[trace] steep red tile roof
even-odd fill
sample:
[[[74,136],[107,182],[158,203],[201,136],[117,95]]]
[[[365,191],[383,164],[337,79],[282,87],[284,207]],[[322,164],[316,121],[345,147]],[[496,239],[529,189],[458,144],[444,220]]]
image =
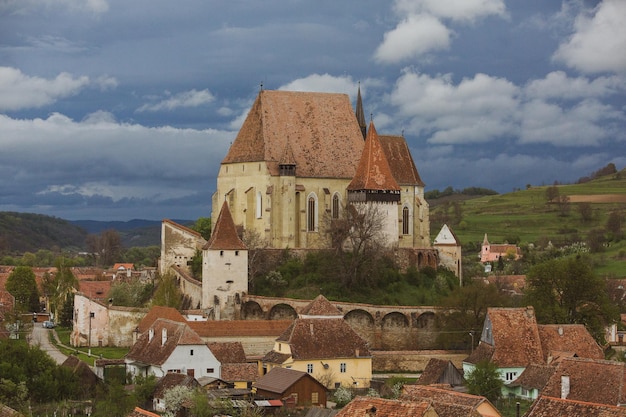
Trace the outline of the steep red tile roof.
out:
[[[404,137],[400,136],[383,135],[379,135],[379,140],[394,177],[398,184],[403,185],[410,185],[425,186],[418,172],[407,143]]]
[[[556,369],[556,367],[547,365],[535,364],[529,364],[518,377],[508,385],[512,387],[520,386],[528,389],[529,388],[536,389],[541,392]]]
[[[432,403],[441,403],[456,404],[473,407],[475,409],[483,403],[487,403],[491,404],[486,398],[481,396],[462,393],[456,391],[420,385],[405,385],[400,396],[400,399],[413,401],[420,401],[429,400],[434,402]]]
[[[388,399],[372,397],[358,396],[351,401],[336,414],[336,417],[408,417],[437,416],[437,413],[434,412],[430,403],[426,401],[405,401]]]
[[[616,406],[626,404],[626,364],[622,362],[576,358],[564,358],[560,363],[544,388],[543,395],[553,397],[561,397],[562,389],[562,376],[568,376],[570,384],[569,393],[566,398],[568,399]]]
[[[272,176],[279,174],[278,165],[282,158],[288,141],[292,147],[299,177],[327,178],[353,178],[363,146],[363,139],[348,96],[344,94],[281,91],[263,90],[259,93],[238,134],[222,164],[245,162],[266,162]]]
[[[320,294],[309,304],[301,310],[300,316],[334,316],[343,317],[343,314],[328,300],[324,296]]]
[[[488,359],[496,363],[500,367],[524,367],[531,363],[543,363],[543,356],[535,314],[532,307],[524,308],[489,308],[487,314],[480,344],[474,352],[465,362],[476,364],[481,360]],[[492,338],[491,343],[485,340]]]
[[[222,363],[221,368],[221,379],[227,382],[255,382],[258,378],[258,365],[255,363]]]
[[[290,344],[291,356],[296,360],[316,359],[325,358],[363,358],[372,356],[367,344],[342,318],[314,319],[297,318],[293,323],[277,340]]]
[[[222,365],[228,363],[246,363],[246,355],[241,342],[211,342],[206,344],[216,358]]]
[[[143,333],[132,347],[126,357],[126,359],[152,365],[162,365],[179,345],[197,345],[206,346],[201,338],[186,324],[165,319],[157,319],[147,332]],[[165,344],[162,344],[162,334],[164,328],[167,336]],[[155,330],[152,339],[150,339],[150,329]]]
[[[213,229],[212,234],[204,249],[219,250],[247,250],[246,246],[239,237],[230,211],[227,202],[224,201],[216,222]]]
[[[580,324],[552,324],[548,325],[538,325],[538,329],[540,337],[545,363],[549,363],[551,359],[557,356],[559,352],[571,352],[578,357],[594,359],[604,359],[604,354],[602,349],[588,331],[584,325]]]
[[[277,337],[281,334],[292,324],[293,320],[243,320],[221,321],[210,320],[208,321],[193,321],[187,323],[197,334],[204,338],[215,337],[220,337],[239,336],[243,337],[266,336],[272,336]]]
[[[626,408],[593,403],[542,396],[536,400],[528,411],[525,417],[555,417],[559,416],[576,417],[626,417]]]
[[[186,323],[185,318],[175,309],[170,307],[160,306],[153,306],[143,318],[138,325],[138,329],[141,334],[147,331],[157,319],[162,318],[181,323]]]
[[[112,281],[91,281],[81,280],[79,282],[79,286],[78,290],[90,298],[95,298],[102,299],[107,297],[110,290],[112,286]]]
[[[446,360],[435,358],[430,358],[416,384],[423,385],[427,385],[443,383],[443,379],[447,370],[454,372],[460,381],[463,381],[463,377],[461,373],[450,360]],[[450,377],[454,377],[451,374]]]
[[[362,154],[355,174],[347,189],[353,191],[364,190],[387,191],[399,191],[400,188],[393,175],[382,146],[380,142],[373,122],[370,123],[365,143],[365,148]]]

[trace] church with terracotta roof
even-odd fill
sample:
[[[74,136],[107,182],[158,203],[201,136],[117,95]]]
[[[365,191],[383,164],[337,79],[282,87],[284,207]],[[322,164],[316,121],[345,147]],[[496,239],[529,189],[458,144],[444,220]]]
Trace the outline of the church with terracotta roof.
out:
[[[212,203],[212,219],[215,224],[223,203],[227,202],[235,225],[240,229],[254,231],[273,248],[327,248],[332,245],[328,232],[334,221],[343,218],[349,206],[360,212],[373,209],[383,221],[381,239],[387,246],[405,248],[430,248],[429,209],[424,196],[424,186],[403,136],[386,136],[378,134],[373,122],[366,126],[359,89],[355,111],[347,94],[261,90],[220,167]]]

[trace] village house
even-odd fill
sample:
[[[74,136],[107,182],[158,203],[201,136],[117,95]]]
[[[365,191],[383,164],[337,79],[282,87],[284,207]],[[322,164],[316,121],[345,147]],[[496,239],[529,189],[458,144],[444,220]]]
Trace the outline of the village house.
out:
[[[437,385],[441,384],[451,386],[449,387],[462,386],[466,383],[462,373],[460,371],[450,360],[446,360],[435,358],[430,358],[419,378],[417,382],[418,385]]]
[[[491,402],[484,397],[431,386],[417,385],[404,385],[399,399],[406,401],[426,401],[431,403],[433,407],[440,417],[472,417],[476,416],[489,417],[500,417],[501,415]]]
[[[220,377],[220,364],[203,340],[186,324],[166,319],[158,318],[146,332],[140,335],[137,341],[131,348],[125,359],[127,370],[133,377],[139,375],[143,376],[154,375],[159,378],[170,372],[182,373],[197,378],[205,376]]]
[[[533,307],[523,308],[489,308],[484,323],[479,344],[470,356],[463,361],[463,368],[465,376],[472,372],[476,364],[484,360],[497,363],[501,377],[505,384],[504,393],[509,394],[508,385],[515,381],[530,364],[548,365],[556,362],[566,357],[581,357],[595,359],[600,359],[604,357],[602,350],[583,325],[537,325]],[[512,388],[512,394],[520,392],[516,384]]]
[[[165,399],[165,395],[167,391],[177,386],[185,387],[190,389],[194,389],[200,386],[197,380],[191,376],[174,372],[169,372],[159,379],[156,384],[152,397],[152,404],[153,410],[161,413],[166,411],[167,403]]]
[[[252,383],[258,379],[258,367],[257,363],[251,363],[247,362],[246,355],[241,342],[211,342],[207,344],[221,365],[221,379],[229,384],[232,384],[233,388],[238,389],[252,389]]]
[[[527,412],[524,417],[553,417],[557,416],[578,417],[626,417],[626,408],[601,404],[543,396],[532,404],[530,408]]]
[[[276,340],[273,350],[265,355],[262,360],[263,374],[276,367],[288,368],[308,373],[328,388],[337,388],[341,386],[356,388],[369,388],[372,376],[372,360],[371,353],[366,342],[346,323],[340,311],[321,294],[302,310],[298,317]]]
[[[512,244],[491,244],[488,240],[486,232],[485,234],[481,249],[480,258],[480,263],[492,263],[497,262],[501,258],[504,260],[510,259],[511,260],[516,260],[520,259],[522,255],[521,248]]]
[[[561,360],[545,386],[542,395],[552,397],[615,406],[626,406],[626,364],[621,362],[570,357],[566,357]]]
[[[508,392],[517,397],[529,400],[534,400],[538,398],[552,375],[556,369],[554,365],[529,364],[516,379],[507,385]]]
[[[276,367],[271,370],[254,383],[255,395],[255,399],[269,399],[280,400],[294,406],[326,407],[327,391],[326,387],[308,373],[292,369]]]
[[[418,417],[444,417],[436,411],[429,401],[408,401],[388,399],[372,397],[357,396],[337,413],[335,417],[401,417],[405,416]]]

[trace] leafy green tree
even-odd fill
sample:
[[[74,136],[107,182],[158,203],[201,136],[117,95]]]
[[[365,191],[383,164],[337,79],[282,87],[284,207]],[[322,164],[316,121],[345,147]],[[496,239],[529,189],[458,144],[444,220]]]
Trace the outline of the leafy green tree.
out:
[[[165,403],[165,411],[164,416],[169,417],[175,417],[182,406],[184,402],[191,399],[193,395],[193,391],[191,388],[184,386],[178,385],[172,387],[164,392],[163,399]]]
[[[543,323],[584,324],[599,343],[603,345],[604,337],[604,330],[607,325],[617,322],[619,317],[618,309],[610,302],[605,281],[593,273],[590,258],[580,255],[573,257],[553,259],[534,266],[527,275],[526,304],[534,306],[538,322]]]
[[[147,303],[152,295],[153,285],[151,282],[144,283],[138,280],[128,282],[116,282],[111,288],[108,294],[108,298],[112,299],[112,305],[130,307],[142,307]]]
[[[121,383],[116,381],[103,386],[99,389],[95,399],[94,410],[92,416],[97,417],[124,417],[128,415],[136,405],[136,400],[124,387]]]
[[[583,202],[578,204],[578,211],[581,217],[581,221],[584,223],[587,223],[591,221],[593,217],[593,211],[592,207],[590,203]]]
[[[502,388],[504,384],[499,373],[497,364],[486,360],[477,363],[473,370],[465,377],[466,381],[466,385],[470,394],[485,396],[490,402],[495,403],[502,395]]]
[[[17,266],[8,278],[5,287],[8,292],[12,294],[15,298],[16,309],[21,312],[37,312],[40,310],[39,299],[39,294],[34,273],[31,267],[24,266]]]
[[[560,192],[556,184],[547,188],[545,194],[546,200],[548,203],[552,203],[558,200],[560,196]]]
[[[612,236],[616,240],[620,240],[623,236],[622,228],[623,220],[623,216],[621,212],[614,210],[609,215],[606,225],[606,229]]]
[[[176,278],[172,274],[168,273],[160,277],[152,302],[155,305],[172,307],[177,309],[181,309],[182,299],[182,294],[177,284]]]
[[[205,240],[209,240],[211,235],[212,229],[211,217],[201,217],[196,220],[195,224],[191,228],[191,229],[201,234],[201,235]]]
[[[65,257],[60,257],[55,260],[55,265],[57,271],[52,281],[53,291],[49,296],[52,304],[51,308],[57,316],[64,307],[70,298],[73,305],[73,294],[79,287],[78,279],[74,275],[71,269],[73,262]]]

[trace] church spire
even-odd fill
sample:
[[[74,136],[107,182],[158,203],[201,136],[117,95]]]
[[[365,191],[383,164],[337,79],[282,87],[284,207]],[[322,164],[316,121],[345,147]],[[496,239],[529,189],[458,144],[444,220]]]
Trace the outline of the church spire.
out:
[[[366,138],[367,127],[366,125],[364,113],[360,88],[360,83],[359,81],[358,90],[356,108],[356,115],[357,121],[361,130],[364,141]]]

